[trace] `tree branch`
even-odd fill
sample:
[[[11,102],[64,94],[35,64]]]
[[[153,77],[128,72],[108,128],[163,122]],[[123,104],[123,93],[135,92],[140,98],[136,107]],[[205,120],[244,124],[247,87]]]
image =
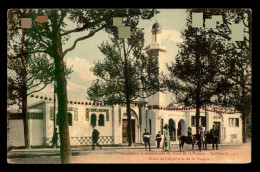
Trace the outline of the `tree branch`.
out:
[[[103,26],[98,29],[94,31],[89,33],[90,34],[83,37],[81,37],[75,40],[73,46],[65,50],[63,54],[63,58],[69,51],[72,51],[76,46],[78,42],[86,39],[91,37],[97,32],[103,29],[105,27]]]
[[[44,89],[49,83],[46,83],[45,86],[38,90],[33,91],[27,94],[27,96],[28,96],[33,93],[38,92]]]
[[[58,24],[58,28],[60,28],[61,25],[64,19],[64,18],[67,14],[67,10],[62,10],[61,12],[61,16]]]
[[[72,30],[64,31],[66,30],[60,30],[62,31],[65,32],[60,35],[63,36],[70,34],[74,32],[78,32],[83,31],[88,27],[87,23],[85,24],[80,28],[76,28]]]

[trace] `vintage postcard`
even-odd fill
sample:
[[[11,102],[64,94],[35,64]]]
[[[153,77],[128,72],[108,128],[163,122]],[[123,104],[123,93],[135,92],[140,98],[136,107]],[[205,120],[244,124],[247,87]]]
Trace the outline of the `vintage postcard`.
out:
[[[12,164],[177,164],[244,164],[251,163],[251,142],[252,52],[252,10],[244,8],[222,9],[213,8],[175,9],[101,8],[63,9],[18,9],[7,10],[7,151],[7,163]]]

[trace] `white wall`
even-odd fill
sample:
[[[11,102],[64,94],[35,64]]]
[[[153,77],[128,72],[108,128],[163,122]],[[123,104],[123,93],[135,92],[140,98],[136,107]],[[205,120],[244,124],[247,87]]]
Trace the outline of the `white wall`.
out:
[[[220,127],[221,143],[242,143],[242,121],[240,117],[240,114],[223,114],[221,115],[217,113],[211,112],[207,112],[209,118],[205,120],[208,122],[208,130],[209,132],[212,128],[214,122],[220,122]],[[152,136],[153,135],[159,131],[160,131],[160,119],[163,118],[164,120],[164,124],[162,125],[168,124],[169,119],[173,119],[175,123],[176,133],[177,136],[178,122],[179,124],[180,120],[184,120],[185,124],[185,125],[182,131],[182,135],[187,135],[187,130],[189,126],[191,126],[193,134],[196,134],[196,127],[191,125],[191,116],[195,116],[195,110],[187,111],[175,111],[155,110],[148,110],[147,127],[148,130],[149,128],[149,119],[151,119],[155,121],[154,123],[152,120],[152,125],[156,127],[155,128],[152,132]],[[239,127],[233,127],[229,126],[229,118],[239,118]],[[205,116],[205,111],[201,111],[199,116]],[[237,138],[232,138],[231,135],[236,135]],[[152,143],[154,139],[152,137],[151,139],[151,143]],[[206,128],[207,127],[203,127],[205,132]],[[178,140],[177,139],[177,142],[173,142],[178,144]],[[145,123],[147,122],[143,122],[143,124]]]
[[[241,114],[237,114],[239,113],[235,114],[227,114],[222,116],[224,116],[224,120],[225,122],[223,127],[224,127],[226,131],[226,136],[224,141],[223,139],[223,143],[242,143],[242,119],[240,117]],[[229,126],[229,118],[239,118],[239,127],[235,127]],[[231,135],[233,135],[233,134],[237,136],[237,138],[232,138]]]
[[[112,130],[112,134],[114,137],[113,143],[116,144],[118,144],[122,142],[122,134],[121,135],[118,133],[122,133],[122,124],[119,121],[120,107],[121,106],[117,105],[112,106],[114,107],[113,112],[114,113],[113,116],[114,121],[112,126],[113,126]]]
[[[140,139],[141,143],[145,143],[143,141],[143,134],[145,130],[148,126],[147,117],[148,119],[148,112],[147,108],[142,108],[141,114],[142,118],[142,122],[140,123],[142,123],[141,128],[141,141]]]
[[[30,136],[30,142],[31,146],[39,146],[43,145],[43,120],[41,119],[31,119],[29,120]]]
[[[40,130],[37,126],[37,125],[35,126],[33,122],[33,124],[31,124],[36,127],[39,132],[39,134],[37,134],[34,132],[33,132],[36,137],[38,141],[36,141],[34,142],[38,145],[39,142],[42,142],[43,145],[44,140],[45,135],[46,137],[46,124],[48,121],[46,116],[47,114],[46,108],[47,106],[50,102],[46,101],[42,101],[42,102],[33,106],[29,106],[28,110],[27,111],[28,113],[32,112],[31,113],[37,112],[35,113],[43,113],[43,117],[42,122],[36,122],[36,124],[39,123],[42,127]],[[31,127],[32,132],[35,129]],[[29,119],[32,120],[37,120],[35,119]],[[42,139],[40,139],[40,137],[41,135]],[[49,127],[48,125],[47,127]],[[30,126],[30,123],[29,124]]]
[[[50,107],[53,107],[54,106],[53,102],[48,102],[47,104],[46,102],[45,113],[45,121],[46,119],[45,124],[45,136],[43,137],[51,137],[52,139],[54,130],[54,125],[53,120],[50,120]],[[57,108],[55,112],[57,115],[58,110],[57,112]],[[56,103],[56,109],[57,107],[57,101]]]
[[[214,123],[215,122],[220,122],[220,133],[221,137],[220,139],[220,143],[242,143],[242,120],[240,117],[241,114],[237,113],[238,114],[221,114],[207,111],[209,119],[206,119],[208,127],[208,131],[210,131],[211,130]],[[233,127],[229,126],[229,118],[239,118],[239,127]],[[236,139],[232,139],[231,136],[233,134],[237,135],[237,137]],[[205,110],[204,112],[200,112],[200,116],[205,116]],[[190,111],[191,116],[195,115],[195,111]],[[192,127],[193,131],[196,131],[196,127]],[[206,129],[205,127],[204,129]],[[194,135],[194,132],[193,133]]]
[[[10,134],[11,145],[14,146],[25,146],[24,137],[24,133],[23,120],[21,119],[17,120],[9,120]]]
[[[150,134],[151,134],[150,140],[150,144],[153,145],[155,145],[155,138],[157,133],[156,133],[158,129],[157,122],[158,124],[157,119],[158,121],[157,116],[158,118],[159,114],[158,110],[148,110],[147,121],[147,129]],[[149,120],[151,120],[151,133],[150,133],[150,129]]]
[[[115,117],[117,116],[114,117],[117,118],[118,120],[118,124],[117,126],[115,122],[115,130],[114,134],[117,135],[117,140],[116,144],[118,144],[122,143],[122,138],[123,140],[122,135],[122,126],[123,112],[126,111],[121,109],[123,109],[119,104],[118,107],[119,105],[118,110],[118,115],[120,114],[120,119],[119,118],[119,116]]]
[[[68,110],[68,112],[72,114],[72,126],[69,126],[69,129],[70,137],[90,137],[92,136],[92,132],[93,130],[91,124],[91,114],[96,114],[97,118],[97,123],[96,121],[97,126],[95,127],[99,132],[101,137],[102,136],[112,136],[112,106],[102,106],[90,105],[72,104],[68,104],[68,107],[77,108],[78,110],[78,120],[75,120],[75,116],[74,111]],[[46,137],[52,137],[53,135],[53,120],[50,120],[50,107],[53,107],[53,103],[48,103],[48,105],[46,108],[46,133]],[[89,115],[89,121],[86,120],[86,108],[101,109],[108,109],[109,111],[109,121],[106,121],[106,112],[90,112]],[[104,115],[104,126],[98,126],[98,121],[100,113]],[[56,115],[58,112],[58,110],[56,110]],[[57,125],[58,131],[59,133],[59,129]]]
[[[105,120],[105,126],[99,126],[95,127],[99,130],[101,136],[114,136],[113,143],[116,144],[122,144],[122,120],[127,118],[122,114],[126,113],[126,108],[119,105],[109,106],[104,106],[73,104],[68,104],[68,107],[78,108],[78,120],[74,120],[74,111],[69,111],[73,116],[72,126],[69,125],[70,137],[91,137],[92,133],[92,128],[90,124],[90,119],[92,112],[90,112],[89,121],[86,121],[86,108],[105,109],[109,109],[109,121],[106,121],[106,112],[94,112],[97,116],[97,121],[100,113],[104,114]],[[182,134],[187,136],[187,130],[188,126],[191,126],[191,116],[195,116],[195,110],[185,111],[186,110],[180,111],[160,110],[152,109],[148,110],[145,108],[141,108],[141,114],[138,107],[130,107],[137,113],[136,126],[135,130],[136,132],[136,138],[135,136],[136,143],[143,143],[142,135],[146,127],[149,132],[149,118],[152,122],[151,144],[155,145],[155,136],[161,129],[160,120],[164,118],[164,124],[162,125],[168,124],[169,119],[173,119],[175,123],[176,133],[177,134],[178,124],[180,120],[184,120],[185,124]],[[240,114],[223,114],[220,119],[215,119],[212,117],[220,115],[212,112],[207,112],[209,113],[208,126],[209,131],[212,127],[215,120],[221,122],[221,136],[223,136],[221,141],[224,143],[238,143],[242,142],[242,123],[240,118]],[[51,138],[53,135],[53,122],[50,118],[50,107],[53,107],[53,102],[48,102],[50,103],[46,103],[46,109],[44,103],[32,108],[41,108],[45,114],[42,118],[47,119],[42,122],[33,119],[31,124],[35,129],[32,133],[33,137],[37,140],[31,142],[36,145],[40,144],[43,140],[39,138],[47,137]],[[11,133],[10,138],[15,138],[14,134],[12,134],[12,127],[14,133],[20,132],[15,140],[14,144],[19,145],[24,145],[23,136],[23,129],[18,128],[16,132],[16,126],[23,126],[22,120],[14,121],[16,120],[10,120]],[[239,118],[239,127],[230,127],[228,121],[229,117],[235,117]],[[236,134],[237,138],[232,140],[231,136],[232,134]],[[138,128],[139,124],[140,116],[141,115],[142,117],[140,128]],[[201,110],[200,116],[205,116],[205,112]],[[194,135],[196,131],[196,128],[192,127]],[[121,119],[119,119],[119,115],[121,112]],[[114,107],[114,110],[112,114],[112,107]],[[43,131],[39,131],[42,126]]]

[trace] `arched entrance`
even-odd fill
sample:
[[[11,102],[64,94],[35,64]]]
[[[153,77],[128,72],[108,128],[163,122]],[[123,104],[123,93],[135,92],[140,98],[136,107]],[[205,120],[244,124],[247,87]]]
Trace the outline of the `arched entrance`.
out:
[[[173,119],[169,119],[169,126],[170,140],[176,141],[176,131],[175,133],[176,128],[175,121]]]
[[[180,136],[186,135],[185,130],[186,132],[185,122],[182,118],[178,123],[177,135],[179,139]]]
[[[137,127],[138,121],[138,117],[136,113],[132,108],[131,110],[131,124],[133,140],[133,143],[139,142],[138,137],[139,132]],[[128,143],[127,124],[128,126],[127,114],[125,113],[123,114],[122,125],[123,123],[122,128],[122,142],[124,143]]]

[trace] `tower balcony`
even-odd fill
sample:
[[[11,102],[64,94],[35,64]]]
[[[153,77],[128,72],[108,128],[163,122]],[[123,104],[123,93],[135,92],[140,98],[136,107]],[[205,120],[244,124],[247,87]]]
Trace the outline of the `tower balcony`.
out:
[[[167,51],[165,46],[164,46],[161,44],[156,43],[152,43],[151,45],[150,43],[149,50],[148,48],[147,53],[153,50],[165,51],[166,52]]]

